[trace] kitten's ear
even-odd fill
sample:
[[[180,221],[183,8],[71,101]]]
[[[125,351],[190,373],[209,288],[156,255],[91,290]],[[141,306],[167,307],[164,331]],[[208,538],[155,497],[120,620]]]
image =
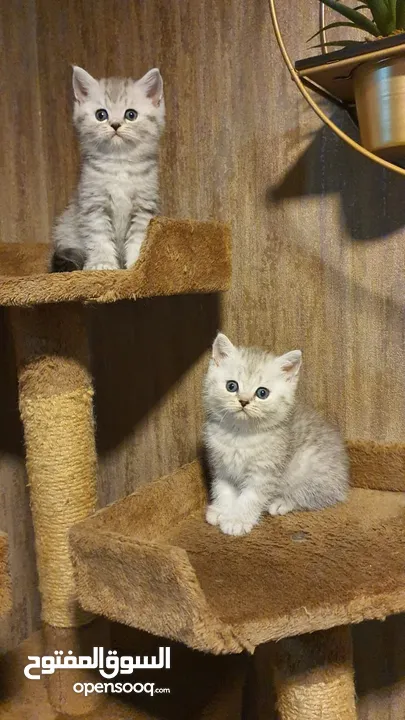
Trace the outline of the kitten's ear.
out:
[[[293,379],[297,379],[300,369],[302,362],[302,354],[301,350],[295,350],[287,353],[283,355],[277,359],[280,368],[284,374],[287,381],[292,381]]]
[[[217,366],[221,361],[228,357],[232,354],[235,349],[233,345],[226,335],[222,333],[218,333],[213,344],[212,351],[212,357]]]
[[[163,80],[161,75],[159,69],[153,68],[146,73],[138,82],[143,88],[146,95],[152,102],[154,106],[159,106],[163,96]]]
[[[85,101],[93,92],[99,88],[98,82],[86,71],[80,67],[73,65],[73,74],[72,81],[75,98],[79,103]]]

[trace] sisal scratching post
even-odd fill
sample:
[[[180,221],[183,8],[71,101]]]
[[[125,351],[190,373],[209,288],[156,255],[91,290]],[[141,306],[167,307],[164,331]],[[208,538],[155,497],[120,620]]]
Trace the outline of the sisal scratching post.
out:
[[[357,716],[355,701],[354,674],[352,660],[351,631],[347,625],[326,631],[322,631],[297,637],[285,639],[277,643],[275,653],[275,680],[277,695],[277,704],[280,720],[355,720]]]
[[[71,526],[94,511],[96,503],[96,457],[94,436],[92,402],[93,391],[88,365],[87,339],[83,307],[73,304],[37,306],[32,309],[13,309],[11,315],[17,355],[19,388],[19,406],[24,429],[27,470],[34,527],[43,622],[55,628],[74,628],[89,622],[92,617],[80,609],[77,601],[68,541],[68,532]],[[69,699],[64,696],[63,708],[55,707],[67,713],[69,709]],[[50,692],[51,699],[61,694]]]

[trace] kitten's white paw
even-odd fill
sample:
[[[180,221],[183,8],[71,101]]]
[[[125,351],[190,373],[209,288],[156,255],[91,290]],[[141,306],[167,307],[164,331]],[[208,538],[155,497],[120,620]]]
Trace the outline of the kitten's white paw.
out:
[[[129,259],[127,259],[125,265],[126,269],[130,269],[134,267],[134,266],[137,262],[139,255],[139,253],[136,257]]]
[[[273,516],[280,515],[285,515],[293,510],[292,504],[280,498],[269,504],[268,510],[269,514]]]
[[[106,262],[104,263],[86,263],[84,266],[84,270],[113,270],[118,269],[118,266],[112,263],[108,263]]]
[[[219,524],[220,511],[215,507],[215,506],[211,505],[207,507],[206,512],[206,521],[210,524],[216,526]]]
[[[240,520],[236,519],[221,519],[219,523],[221,531],[225,534],[236,536],[244,535],[250,533],[255,523]]]

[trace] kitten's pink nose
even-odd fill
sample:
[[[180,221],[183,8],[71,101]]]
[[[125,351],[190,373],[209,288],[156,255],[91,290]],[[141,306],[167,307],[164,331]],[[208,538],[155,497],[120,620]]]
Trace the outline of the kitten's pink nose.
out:
[[[121,124],[122,123],[116,122],[112,122],[111,125],[112,128],[116,131],[120,128]]]
[[[239,399],[239,401],[242,407],[244,407],[249,404],[249,400],[241,399]]]

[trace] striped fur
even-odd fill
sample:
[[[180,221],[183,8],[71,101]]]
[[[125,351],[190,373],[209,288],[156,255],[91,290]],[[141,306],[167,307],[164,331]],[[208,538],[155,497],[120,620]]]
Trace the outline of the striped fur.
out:
[[[164,127],[165,114],[162,77],[157,69],[151,70],[140,80],[110,78],[97,81],[82,68],[73,67],[73,86],[75,97],[73,118],[80,142],[82,165],[78,187],[68,206],[54,226],[54,255],[51,269],[55,271],[78,269],[71,260],[74,256],[76,265],[80,257],[83,269],[112,269],[130,267],[137,259],[150,219],[157,214],[159,205],[158,166],[159,140]],[[137,112],[136,120],[125,119],[125,112],[131,108]],[[107,110],[108,118],[100,121],[95,117],[99,109]]]

